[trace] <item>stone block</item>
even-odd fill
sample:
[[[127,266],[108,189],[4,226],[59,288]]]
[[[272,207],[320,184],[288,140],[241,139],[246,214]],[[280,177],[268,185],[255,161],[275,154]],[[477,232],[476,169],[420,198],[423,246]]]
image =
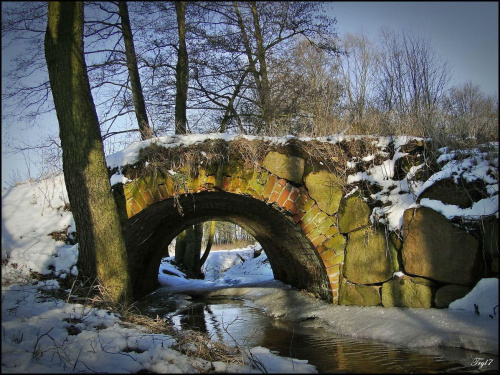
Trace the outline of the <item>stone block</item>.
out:
[[[304,171],[305,162],[302,158],[294,156],[288,156],[274,151],[270,151],[265,157],[263,163],[263,167],[272,173],[282,178],[295,183],[301,184]]]
[[[402,260],[405,271],[410,274],[421,276],[442,282],[463,285],[471,285],[476,279],[479,272],[479,243],[473,236],[454,226],[441,214],[427,207],[406,210],[403,219],[403,237]]]
[[[483,252],[489,261],[490,260],[499,257],[499,219],[489,220],[484,222],[483,227],[484,228],[483,233]]]
[[[412,282],[410,277],[406,277],[404,278],[392,279],[382,285],[382,305],[385,307],[397,307],[420,308],[429,308],[432,306],[433,292],[433,287]]]
[[[462,298],[471,291],[471,288],[466,286],[451,284],[449,284],[438,289],[435,296],[435,306],[438,308],[448,308],[449,304],[458,299]]]
[[[343,182],[341,178],[333,174],[326,171],[320,171],[318,172],[310,172],[305,178],[305,184],[311,197],[315,200],[318,206],[325,212],[330,215],[334,214],[338,211],[339,205],[342,195]]]
[[[486,196],[486,192],[481,193],[481,187],[478,183],[478,186],[467,186],[470,184],[457,185],[452,178],[446,178],[435,182],[428,188],[419,195],[418,199],[426,198],[440,201],[446,204],[452,205],[456,205],[462,208],[471,207],[475,200],[479,200]]]
[[[340,233],[347,233],[361,228],[370,224],[370,217],[371,211],[367,203],[365,202],[360,194],[357,192],[347,197],[341,199],[338,212],[338,222]]]
[[[389,253],[391,265],[392,272],[396,272],[400,271],[400,265],[398,260],[400,257],[398,252],[394,246],[393,242],[390,240],[389,239],[390,244],[389,249]]]
[[[387,246],[393,246],[390,242],[387,244],[384,232],[369,227],[368,227],[349,233],[347,242],[344,275],[350,281],[357,284],[371,284],[383,282],[389,280],[392,276],[393,272],[390,257],[387,253]]]
[[[382,303],[380,293],[379,291],[380,287],[363,285],[359,285],[350,283],[344,280],[341,285],[339,292],[339,305],[356,306],[380,306]]]

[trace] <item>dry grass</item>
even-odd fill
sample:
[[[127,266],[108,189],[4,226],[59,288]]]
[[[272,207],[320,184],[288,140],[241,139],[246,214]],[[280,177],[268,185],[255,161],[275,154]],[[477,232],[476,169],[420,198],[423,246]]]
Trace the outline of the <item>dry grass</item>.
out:
[[[189,330],[185,331],[179,331],[173,334],[177,342],[172,348],[191,357],[199,358],[211,362],[219,361],[232,364],[244,365],[243,355],[239,348],[230,346],[226,343],[217,341],[213,341],[205,334]]]
[[[376,153],[377,147],[374,143],[375,137],[358,138],[360,139],[351,139],[336,143],[324,142],[316,140],[305,142],[292,138],[282,145],[260,140],[251,141],[243,138],[239,138],[229,142],[222,140],[207,140],[201,143],[187,147],[177,147],[167,148],[153,143],[148,147],[141,150],[139,154],[139,160],[134,166],[126,166],[123,171],[124,175],[132,179],[160,174],[169,176],[169,169],[178,173],[173,177],[182,178],[197,177],[202,168],[209,174],[215,175],[221,166],[244,166],[248,169],[255,168],[262,164],[267,152],[274,151],[287,155],[302,157],[306,162],[306,171],[313,171],[326,169],[341,176],[346,174],[345,166],[347,161],[353,158],[361,158],[367,155]],[[177,184],[181,189],[183,180]]]
[[[211,340],[207,334],[188,330],[177,330],[169,320],[160,317],[152,318],[140,313],[134,304],[126,306],[111,302],[105,291],[96,281],[78,276],[59,280],[62,287],[55,289],[41,289],[42,299],[50,299],[55,298],[64,300],[68,303],[77,303],[89,308],[105,309],[119,314],[124,326],[130,329],[133,324],[145,328],[148,333],[157,334],[165,334],[174,338],[176,342],[171,348],[193,358],[199,358],[210,362],[219,361],[230,364],[244,365],[244,356],[241,348],[232,346],[227,343]],[[46,275],[39,275],[36,279],[41,280],[54,278]],[[204,369],[199,368],[200,372],[208,372]]]

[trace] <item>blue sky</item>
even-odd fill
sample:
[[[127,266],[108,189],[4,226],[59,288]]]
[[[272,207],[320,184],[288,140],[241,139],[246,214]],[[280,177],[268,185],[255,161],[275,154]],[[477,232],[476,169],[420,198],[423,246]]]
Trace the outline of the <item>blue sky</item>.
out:
[[[325,5],[330,15],[336,17],[338,34],[341,38],[344,33],[364,33],[374,42],[377,38],[378,32],[382,26],[387,26],[397,30],[406,30],[430,40],[431,45],[439,56],[449,64],[453,78],[450,84],[454,85],[470,81],[480,86],[483,92],[494,95],[498,95],[499,18],[499,2],[424,2],[330,2]]]
[[[498,51],[499,45],[498,2],[426,2],[326,2],[325,7],[331,15],[337,18],[337,30],[340,37],[347,33],[365,33],[371,41],[376,41],[379,30],[383,26],[390,27],[397,31],[405,30],[430,40],[431,45],[435,50],[439,57],[446,61],[451,68],[452,80],[449,85],[457,85],[469,81],[480,86],[483,92],[498,96]],[[19,169],[26,174],[26,164],[22,155],[5,157],[2,144],[2,187],[6,186],[5,182],[9,180],[13,170]],[[2,138],[5,139],[5,127],[2,121]],[[5,62],[5,55],[1,60]]]

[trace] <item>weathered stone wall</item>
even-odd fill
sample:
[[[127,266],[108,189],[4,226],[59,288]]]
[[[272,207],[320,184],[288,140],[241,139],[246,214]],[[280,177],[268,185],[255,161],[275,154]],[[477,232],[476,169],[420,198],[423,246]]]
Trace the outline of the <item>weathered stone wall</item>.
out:
[[[129,251],[133,252],[135,275],[144,275],[144,269],[157,267],[167,245],[158,238],[167,238],[168,243],[190,223],[218,218],[235,222],[249,230],[263,246],[268,256],[276,278],[337,304],[369,306],[430,307],[447,307],[450,302],[465,295],[486,272],[498,272],[498,237],[497,220],[484,231],[489,240],[480,240],[450,222],[440,214],[428,208],[408,209],[404,215],[402,233],[389,233],[384,226],[373,225],[370,219],[373,205],[363,188],[347,196],[345,174],[337,172],[347,167],[333,168],[317,159],[311,161],[303,153],[282,149],[266,151],[260,160],[256,160],[250,165],[242,160],[228,160],[224,162],[197,164],[196,168],[183,168],[171,173],[166,172],[167,168],[147,168],[148,162],[128,169],[125,175],[133,180],[114,191],[120,209]],[[238,208],[229,209],[227,203],[235,195],[245,197],[245,201],[234,201]],[[486,267],[481,247],[489,245],[489,256]],[[146,246],[161,248],[156,252],[146,256]],[[143,291],[153,288],[154,280],[149,280]],[[263,207],[271,208],[279,217],[271,215]],[[168,236],[158,236],[157,231],[169,231]],[[176,225],[166,224],[168,220],[175,221]],[[284,218],[288,224],[284,224],[279,218]],[[163,226],[153,223],[160,220]],[[399,168],[411,168],[403,164]]]

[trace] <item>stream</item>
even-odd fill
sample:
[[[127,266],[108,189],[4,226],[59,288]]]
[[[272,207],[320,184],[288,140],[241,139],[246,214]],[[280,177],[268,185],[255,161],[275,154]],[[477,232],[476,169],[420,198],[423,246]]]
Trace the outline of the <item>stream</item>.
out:
[[[345,372],[356,373],[428,373],[445,372],[498,373],[498,356],[456,348],[448,348],[438,347],[414,349],[402,348],[389,344],[338,335],[313,326],[306,321],[300,322],[270,317],[250,300],[241,296],[219,295],[204,296],[199,294],[174,294],[160,289],[147,297],[138,307],[142,313],[154,318],[158,316],[169,319],[177,329],[184,330],[190,329],[208,334],[212,340],[223,341],[233,346],[248,348],[262,346],[281,356],[305,360],[314,365],[319,373]]]

